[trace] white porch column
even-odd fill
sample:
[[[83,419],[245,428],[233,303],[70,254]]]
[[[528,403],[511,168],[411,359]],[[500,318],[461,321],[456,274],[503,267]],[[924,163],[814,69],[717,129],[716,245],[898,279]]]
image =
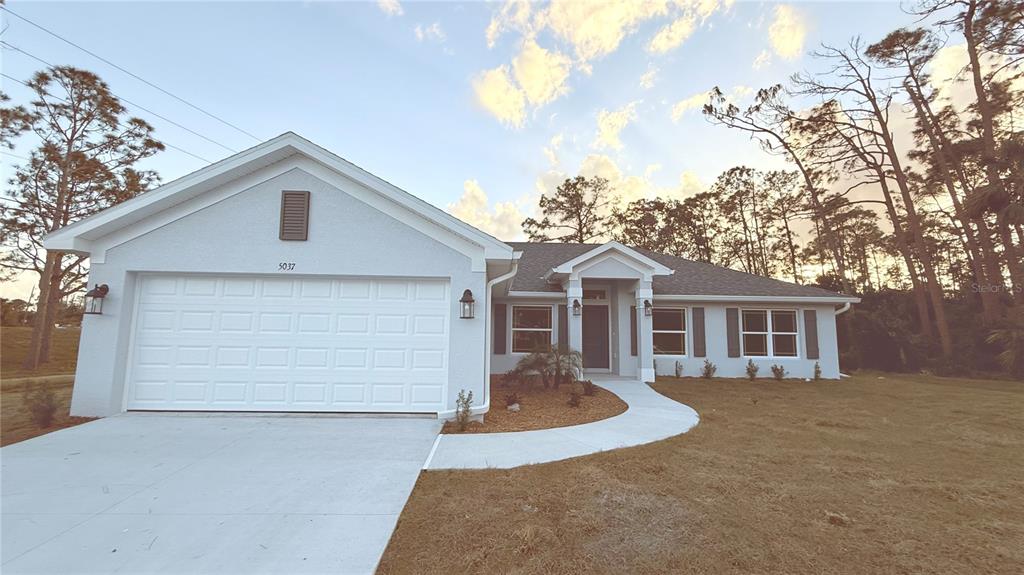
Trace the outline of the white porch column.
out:
[[[636,291],[637,337],[638,341],[637,352],[637,377],[643,382],[653,382],[655,378],[655,372],[653,350],[652,318],[647,316],[645,312],[645,302],[650,301],[653,305],[653,293],[650,282],[641,281]]]
[[[582,283],[580,279],[570,279],[566,285],[567,301],[568,333],[568,344],[570,349],[578,351],[582,353],[582,315],[576,316],[573,312],[573,303],[578,300],[582,305]]]

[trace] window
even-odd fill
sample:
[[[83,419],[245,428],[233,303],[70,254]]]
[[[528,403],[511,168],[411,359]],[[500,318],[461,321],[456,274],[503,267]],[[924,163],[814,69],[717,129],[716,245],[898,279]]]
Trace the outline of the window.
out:
[[[548,306],[512,306],[512,353],[528,353],[550,346],[552,341],[552,308]]]
[[[583,300],[603,300],[607,299],[607,295],[605,290],[601,289],[583,289]]]
[[[742,343],[744,356],[765,357],[797,357],[797,319],[795,310],[742,310]]]
[[[654,308],[652,318],[654,355],[686,355],[686,310],[682,308]]]

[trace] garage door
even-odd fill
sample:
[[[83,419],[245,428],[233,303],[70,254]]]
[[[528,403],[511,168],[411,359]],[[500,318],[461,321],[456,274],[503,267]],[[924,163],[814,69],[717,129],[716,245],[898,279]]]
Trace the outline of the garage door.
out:
[[[129,372],[128,409],[146,410],[435,412],[442,409],[447,383],[450,304],[448,282],[439,280],[407,279],[315,278],[177,276],[149,275],[140,278]]]

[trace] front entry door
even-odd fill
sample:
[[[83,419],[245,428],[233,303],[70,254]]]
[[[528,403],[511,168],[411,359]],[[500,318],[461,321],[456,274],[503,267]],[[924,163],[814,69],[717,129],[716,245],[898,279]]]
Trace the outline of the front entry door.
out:
[[[608,305],[593,305],[589,304],[583,306],[582,325],[582,351],[584,367],[588,369],[610,369],[609,352],[609,320]]]

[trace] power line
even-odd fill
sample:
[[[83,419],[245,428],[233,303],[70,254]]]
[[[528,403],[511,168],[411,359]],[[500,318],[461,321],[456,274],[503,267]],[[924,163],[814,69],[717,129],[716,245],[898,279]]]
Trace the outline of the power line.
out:
[[[139,76],[101,56],[50,30],[12,11],[4,5],[0,5],[0,8],[19,19],[56,38],[84,52],[134,78],[167,95],[212,118],[260,142],[264,141],[257,136],[219,117]]]
[[[223,148],[233,153],[237,153],[237,150],[212,139],[162,115],[133,102],[117,94],[110,92],[120,100],[130,105],[154,116],[190,133],[207,141]],[[27,56],[41,63],[46,66],[53,68],[54,65],[41,58],[26,51],[3,40],[0,40],[0,44]]]
[[[161,143],[167,147],[175,150],[207,163],[213,163],[212,161],[202,157],[189,151],[169,143],[161,140]],[[28,84],[21,80],[13,77],[5,73],[0,72],[0,77],[1,77],[11,80],[31,89],[31,88]],[[65,99],[54,96],[57,99],[65,103],[69,103]]]

